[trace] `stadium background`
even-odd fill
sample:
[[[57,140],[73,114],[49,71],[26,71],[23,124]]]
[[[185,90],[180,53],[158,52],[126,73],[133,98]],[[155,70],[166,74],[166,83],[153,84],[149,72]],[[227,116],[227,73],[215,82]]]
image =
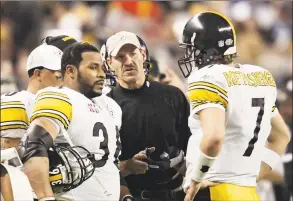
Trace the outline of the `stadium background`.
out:
[[[57,2],[53,1],[27,2],[1,2],[1,93],[26,89],[27,84],[26,61],[28,54],[38,45],[45,36],[63,34],[70,35],[79,40],[83,40],[93,43],[99,48],[108,36],[116,32],[123,30],[134,32],[144,39],[148,46],[150,53],[158,61],[158,69],[154,69],[152,73],[157,76],[158,70],[166,75],[165,82],[175,85],[185,91],[186,83],[183,79],[177,65],[177,59],[184,54],[177,45],[184,25],[191,16],[201,11],[212,10],[220,12],[229,17],[236,27],[238,55],[237,62],[259,65],[271,71],[275,77],[278,87],[278,107],[292,131],[292,1],[230,1],[186,2],[182,1],[166,2],[103,2]],[[270,183],[264,183],[260,190],[266,200],[274,200],[273,197],[277,197],[276,201],[283,201],[284,185],[273,185],[277,196],[269,192],[271,187]],[[290,169],[284,173],[280,164],[280,173],[288,177],[293,174]],[[286,185],[292,186],[292,181],[286,182]],[[292,153],[292,142],[288,151]],[[284,165],[292,164],[292,162]]]

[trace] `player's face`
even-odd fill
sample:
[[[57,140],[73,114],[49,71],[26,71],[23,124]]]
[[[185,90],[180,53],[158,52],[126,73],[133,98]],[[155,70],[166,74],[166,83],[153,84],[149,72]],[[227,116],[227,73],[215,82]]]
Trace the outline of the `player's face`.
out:
[[[57,86],[61,85],[62,81],[62,76],[61,71],[55,71],[44,68],[44,69],[41,70],[41,74],[40,75],[42,82],[42,87],[45,88],[51,86]]]
[[[121,48],[116,56],[111,58],[111,66],[118,78],[118,79],[122,80],[127,83],[135,82],[139,80],[140,79],[144,79],[145,75],[144,74],[144,70],[143,65],[145,58],[145,53],[141,50],[135,46],[131,44],[126,44]]]
[[[103,69],[103,65],[100,53],[94,52],[83,52],[82,55],[82,60],[80,63],[78,70],[78,83],[81,94],[82,93],[88,97],[91,98],[96,97],[102,94],[102,90],[104,85],[105,75],[105,73]]]

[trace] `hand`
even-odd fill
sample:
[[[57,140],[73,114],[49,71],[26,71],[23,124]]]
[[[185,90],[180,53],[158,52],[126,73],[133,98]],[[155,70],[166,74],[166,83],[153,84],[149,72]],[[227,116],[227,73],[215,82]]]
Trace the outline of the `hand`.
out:
[[[207,180],[203,180],[201,183],[201,185],[200,189],[203,189],[209,187],[215,186],[219,184],[220,183],[214,182],[212,182]]]
[[[128,174],[126,175],[133,174],[145,174],[148,169],[148,163],[144,161],[148,160],[147,159],[147,156],[145,150],[141,151],[132,157],[132,159],[128,159],[125,163],[124,167],[124,171],[128,172]],[[153,153],[155,151],[155,147],[151,147],[150,149],[149,147],[149,153]],[[122,176],[126,176],[125,174]],[[121,169],[123,169],[122,167]]]
[[[212,182],[207,180],[203,180],[203,181],[199,183],[192,180],[190,186],[186,191],[186,196],[184,201],[192,201],[197,193],[198,193],[199,190],[202,189],[209,187],[215,186],[219,184],[220,183],[214,182]]]
[[[186,195],[184,199],[184,201],[193,201],[194,199],[194,198],[200,189],[201,187],[201,183],[199,182],[195,182],[197,181],[192,180],[190,185],[186,192],[185,191]]]
[[[271,172],[272,168],[271,170],[271,167],[264,162],[261,162],[261,165],[259,173],[256,178],[256,182],[258,182],[264,179],[265,179],[266,175]]]

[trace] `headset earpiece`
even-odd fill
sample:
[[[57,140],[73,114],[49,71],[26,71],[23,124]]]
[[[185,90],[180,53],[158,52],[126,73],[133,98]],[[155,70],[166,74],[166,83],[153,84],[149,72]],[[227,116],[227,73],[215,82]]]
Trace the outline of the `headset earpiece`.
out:
[[[150,56],[148,50],[148,49],[145,42],[138,36],[136,35],[140,44],[140,45],[145,51],[145,57],[146,57],[144,62],[144,66],[146,74],[150,73],[149,72],[150,66]]]

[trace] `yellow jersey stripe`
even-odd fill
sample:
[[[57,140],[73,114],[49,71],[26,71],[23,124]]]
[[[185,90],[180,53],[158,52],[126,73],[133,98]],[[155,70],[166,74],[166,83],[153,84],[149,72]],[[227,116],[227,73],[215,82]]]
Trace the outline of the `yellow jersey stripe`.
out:
[[[192,110],[198,106],[203,104],[205,103],[194,103],[192,106]]]
[[[19,121],[4,121],[6,122],[2,121],[1,122],[2,127],[4,125],[8,125],[19,124],[28,126],[28,123],[27,122]]]
[[[228,97],[221,93],[217,90],[213,88],[206,86],[200,85],[202,86],[195,86],[191,88],[189,88],[189,91],[200,89],[205,89],[205,90],[213,92],[217,94],[223,98],[227,101],[228,101]]]
[[[189,88],[194,86],[198,86],[202,85],[204,86],[208,86],[215,89],[219,91],[227,96],[227,91],[223,89],[217,85],[210,82],[200,81],[196,81],[198,82],[193,82],[188,85]]]
[[[69,103],[69,99],[65,99],[61,97],[40,97],[42,98],[38,98],[37,101],[45,100],[49,98],[50,99],[54,99],[66,102],[68,104],[71,106],[72,106],[70,102]]]
[[[69,99],[67,95],[65,94],[60,93],[56,92],[44,92],[40,93],[37,97],[37,99],[43,96],[50,96],[50,95],[63,97],[64,98]]]
[[[234,42],[234,46],[236,46],[236,32],[234,27],[231,21],[225,16],[220,13],[213,11],[206,11],[208,12],[216,14],[220,16],[225,19],[232,29],[232,30],[234,37],[233,38]]]
[[[1,106],[14,105],[20,105],[24,106],[24,104],[22,102],[18,101],[8,101],[6,102],[1,102]]]
[[[224,95],[224,96],[228,97],[228,95],[227,91],[216,85],[208,82],[200,81],[198,82],[194,82],[190,84],[189,84],[188,88],[191,88],[197,86],[204,86],[209,87],[218,91]]]
[[[5,122],[10,122],[17,121],[24,122],[28,125],[29,122],[27,114],[25,109],[23,108],[15,108],[17,107],[9,108],[10,107],[2,109],[1,110],[1,124]]]
[[[20,124],[14,124],[16,125],[11,125],[1,126],[0,129],[1,131],[13,129],[22,129],[26,130],[27,128],[27,126]]]
[[[198,88],[188,91],[188,96],[191,101],[206,102],[212,102],[216,103],[220,102],[223,104],[224,108],[227,108],[228,106],[228,101],[224,98],[221,96],[216,92],[203,88]]]
[[[62,179],[62,175],[61,174],[57,174],[59,175],[50,176],[49,179],[51,182],[54,181],[61,180]]]
[[[201,105],[202,105],[209,103],[222,105],[225,109],[225,106],[220,102],[200,102],[192,104],[192,110]]]
[[[31,122],[37,118],[40,117],[46,117],[53,118],[58,120],[63,124],[65,129],[67,129],[69,125],[65,119],[60,115],[55,113],[45,112],[41,112],[39,113],[33,114],[30,120],[30,122]]]
[[[191,88],[190,88],[188,92],[190,91],[197,90],[206,90],[217,94],[223,98],[228,102],[228,99],[226,95],[225,97],[225,95],[221,93],[217,90],[213,88],[205,86],[201,85],[203,86],[195,86]]]
[[[54,118],[60,121],[64,126],[67,129],[72,119],[72,106],[69,99],[67,95],[55,92],[44,92],[39,95],[32,110],[32,113],[31,122],[38,117],[49,117]]]
[[[272,112],[274,112],[276,108],[276,106],[273,106],[272,108]]]

